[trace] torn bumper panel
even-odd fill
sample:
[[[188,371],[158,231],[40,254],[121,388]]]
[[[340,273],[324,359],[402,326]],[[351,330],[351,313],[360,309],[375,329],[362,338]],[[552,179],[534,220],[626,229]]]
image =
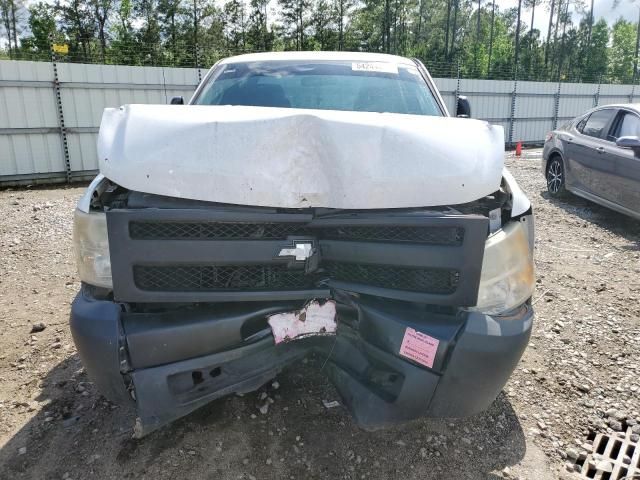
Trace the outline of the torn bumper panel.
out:
[[[128,312],[112,301],[94,299],[84,288],[72,304],[71,328],[78,351],[89,375],[104,395],[117,402],[135,400],[138,416],[135,432],[137,436],[143,436],[217,398],[234,392],[245,393],[257,389],[293,361],[315,351],[328,357],[325,369],[359,425],[367,429],[373,429],[423,416],[446,417],[466,416],[486,409],[499,393],[522,355],[530,335],[534,312],[525,304],[511,317],[504,319],[458,309],[420,305],[408,302],[378,299],[332,290],[331,295],[336,303],[337,330],[335,335],[313,336],[276,344],[267,322],[271,315],[297,310],[304,306],[298,302],[282,302],[204,305],[140,313]],[[435,348],[426,362],[406,352],[407,330],[422,334]]]

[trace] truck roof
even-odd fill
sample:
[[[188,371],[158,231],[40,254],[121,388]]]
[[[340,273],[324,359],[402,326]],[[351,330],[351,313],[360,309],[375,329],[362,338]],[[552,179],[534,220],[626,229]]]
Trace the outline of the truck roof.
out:
[[[250,62],[289,61],[332,61],[379,62],[407,65],[416,65],[413,61],[405,57],[387,54],[375,53],[351,52],[308,51],[288,51],[286,52],[271,52],[247,54],[230,57],[222,60],[219,64],[228,64]]]

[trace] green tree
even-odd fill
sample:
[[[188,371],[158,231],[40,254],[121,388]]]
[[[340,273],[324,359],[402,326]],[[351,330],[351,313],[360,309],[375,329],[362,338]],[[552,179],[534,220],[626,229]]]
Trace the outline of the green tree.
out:
[[[281,15],[284,32],[287,37],[286,40],[292,42],[287,48],[292,48],[296,50],[304,50],[306,45],[305,30],[309,22],[309,11],[311,3],[310,0],[279,0],[279,4],[281,11]]]
[[[29,7],[29,18],[28,23],[31,34],[21,39],[21,48],[29,54],[29,58],[49,59],[51,54],[51,40],[63,41],[56,28],[55,12],[51,5],[43,2],[39,2]]]
[[[516,62],[520,79],[595,81],[604,75],[618,82],[636,79],[637,51],[640,32],[638,24],[621,18],[611,30],[604,19],[595,21],[592,9],[582,0],[519,0],[520,8],[501,10],[493,0],[278,0],[279,22],[267,22],[269,0],[229,0],[219,8],[214,0],[61,0],[31,4],[28,13],[28,24],[21,26],[20,0],[0,0],[0,33],[5,54],[15,58],[19,55],[48,59],[51,37],[69,43],[71,59],[112,63],[188,66],[210,65],[222,57],[239,51],[303,49],[387,52],[418,57],[438,76],[456,76],[459,64],[463,77],[512,79]],[[540,8],[547,8],[551,14],[545,38],[532,26]],[[523,7],[531,10],[531,25],[526,25],[521,15]]]
[[[91,5],[87,2],[83,0],[71,0],[63,4],[58,0],[54,5],[60,25],[61,32],[69,39],[70,46],[69,51],[69,56],[73,59],[92,63],[92,47],[96,38],[96,27],[92,10]]]
[[[142,57],[143,63],[156,64],[160,54],[161,33],[157,0],[134,0],[133,7],[134,13],[136,17],[136,21],[140,23],[136,36],[136,42]]]
[[[158,18],[161,34],[164,39],[174,61],[179,58],[181,53],[178,46],[179,36],[180,38],[181,17],[185,12],[180,0],[158,0]]]
[[[310,20],[313,30],[313,49],[322,50],[333,50],[337,49],[338,41],[338,36],[336,26],[337,21],[336,12],[329,3],[328,0],[316,0]]]
[[[0,17],[1,21],[0,26],[4,32],[5,37],[7,41],[7,45],[10,58],[14,58],[18,54],[19,44],[18,39],[20,34],[23,29],[24,25],[25,10],[24,5],[20,0],[0,0]]]
[[[229,0],[224,6],[223,10],[224,14],[225,31],[228,48],[235,52],[243,51],[245,47],[246,21],[245,4],[240,0]]]
[[[113,6],[113,0],[90,0],[96,24],[100,45],[101,57],[104,64],[106,57],[107,40],[106,39],[106,24]]]
[[[344,50],[345,41],[344,37],[346,18],[348,18],[354,5],[353,0],[335,0],[335,15],[337,20],[338,38],[338,44],[337,46],[338,50]]]
[[[594,74],[598,76],[606,74],[607,70],[609,51],[608,47],[610,31],[605,19],[601,19],[595,23],[592,29],[590,41],[590,49],[588,57],[588,66]]]
[[[612,78],[619,82],[627,82],[631,80],[633,76],[633,69],[635,54],[636,32],[636,26],[630,22],[620,18],[613,24],[609,62],[609,72]]]
[[[132,18],[133,6],[130,0],[121,0],[114,10],[115,16],[112,31],[113,40],[111,42],[109,52],[109,60],[114,63],[121,64],[140,64],[140,56],[135,44],[135,33],[132,24]]]
[[[247,29],[247,39],[252,49],[262,51],[267,51],[271,49],[273,44],[273,33],[268,31],[267,20],[267,10],[268,0],[251,0]]]

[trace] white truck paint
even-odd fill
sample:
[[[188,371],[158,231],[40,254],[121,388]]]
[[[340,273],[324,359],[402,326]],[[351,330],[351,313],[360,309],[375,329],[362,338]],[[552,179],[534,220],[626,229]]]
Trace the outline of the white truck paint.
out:
[[[128,189],[159,195],[231,204],[288,208],[322,207],[348,209],[403,208],[461,204],[476,200],[498,190],[502,177],[504,149],[503,128],[477,120],[382,113],[230,106],[184,106],[128,105],[117,109],[106,109],[103,115],[98,144],[100,171],[106,178]]]

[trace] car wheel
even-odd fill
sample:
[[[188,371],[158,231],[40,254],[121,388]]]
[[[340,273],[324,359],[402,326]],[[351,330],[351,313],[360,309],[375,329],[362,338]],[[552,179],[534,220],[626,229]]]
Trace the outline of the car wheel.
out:
[[[565,177],[564,166],[561,158],[557,155],[552,157],[547,168],[546,176],[548,192],[554,197],[560,197],[564,195],[565,191]]]

